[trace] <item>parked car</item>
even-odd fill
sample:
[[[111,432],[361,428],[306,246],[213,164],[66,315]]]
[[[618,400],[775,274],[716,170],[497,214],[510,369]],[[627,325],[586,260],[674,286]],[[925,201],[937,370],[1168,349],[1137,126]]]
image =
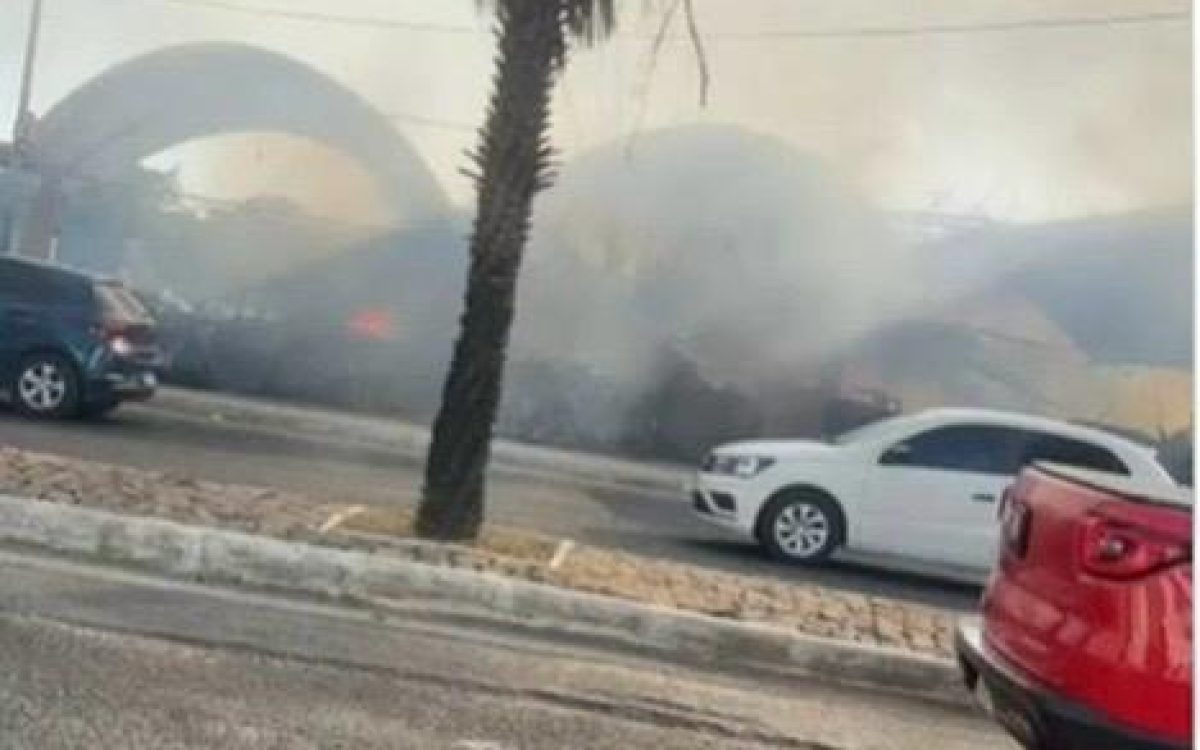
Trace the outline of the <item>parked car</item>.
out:
[[[1192,492],[1103,473],[1047,464],[1025,471],[1002,503],[1003,544],[982,604],[982,619],[963,622],[956,638],[958,657],[967,683],[1000,722],[1030,750],[1179,750],[1192,747]]]
[[[979,409],[937,409],[880,421],[852,431],[829,442],[786,440],[735,443],[716,448],[693,479],[692,502],[699,517],[761,543],[773,556],[786,561],[810,563],[822,561],[839,549],[906,558],[969,574],[981,582],[994,559],[998,534],[995,518],[997,500],[1023,465],[1043,459],[1158,482],[1172,481],[1149,447],[1104,431],[1038,417]]]
[[[150,399],[156,388],[161,356],[156,340],[154,322],[138,299],[118,281],[97,278],[67,268],[9,256],[0,257],[0,391],[25,415],[44,419],[108,413],[125,400]]]

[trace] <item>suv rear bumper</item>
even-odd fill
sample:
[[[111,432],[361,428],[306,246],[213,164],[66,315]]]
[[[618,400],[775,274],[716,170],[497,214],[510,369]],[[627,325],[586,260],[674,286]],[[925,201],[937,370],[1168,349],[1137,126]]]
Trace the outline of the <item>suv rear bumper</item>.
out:
[[[110,372],[88,384],[86,400],[91,402],[118,401],[138,401],[150,399],[154,394],[158,385],[157,375],[151,370],[130,372]]]
[[[153,396],[159,384],[159,372],[163,369],[164,361],[161,353],[155,346],[141,346],[126,354],[119,355],[111,350],[107,344],[100,344],[87,359],[84,365],[85,388],[84,401],[91,403],[110,403],[146,400]]]
[[[978,624],[964,621],[956,630],[955,651],[966,683],[997,721],[1030,750],[1190,750],[1191,744],[1151,736],[1115,724],[1089,709],[1058,697],[1027,680],[986,651]]]

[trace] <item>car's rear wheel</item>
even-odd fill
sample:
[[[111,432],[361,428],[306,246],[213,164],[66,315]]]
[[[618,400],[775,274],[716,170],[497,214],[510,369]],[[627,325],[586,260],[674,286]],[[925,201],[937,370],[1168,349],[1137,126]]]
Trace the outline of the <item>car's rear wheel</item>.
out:
[[[764,509],[759,519],[758,530],[759,540],[774,558],[792,563],[817,563],[825,560],[837,549],[844,537],[844,525],[840,511],[832,500],[818,492],[798,490],[784,493],[773,499]]]
[[[80,397],[78,376],[74,367],[65,357],[51,353],[27,356],[19,366],[13,388],[13,398],[16,408],[24,415],[36,418],[51,419],[73,416],[78,413]]]

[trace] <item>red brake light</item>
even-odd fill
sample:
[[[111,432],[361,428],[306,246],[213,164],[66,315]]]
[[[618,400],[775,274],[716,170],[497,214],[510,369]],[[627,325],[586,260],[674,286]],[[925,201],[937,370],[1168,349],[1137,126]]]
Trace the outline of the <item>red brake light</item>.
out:
[[[92,326],[91,331],[93,335],[106,339],[110,339],[125,335],[130,328],[127,323],[109,318],[105,318],[97,325]]]
[[[1157,530],[1140,527],[1124,519],[1118,520],[1094,514],[1085,521],[1081,541],[1081,562],[1085,571],[1098,577],[1119,580],[1138,578],[1178,563],[1186,561],[1189,557],[1189,544],[1185,541],[1161,533]]]

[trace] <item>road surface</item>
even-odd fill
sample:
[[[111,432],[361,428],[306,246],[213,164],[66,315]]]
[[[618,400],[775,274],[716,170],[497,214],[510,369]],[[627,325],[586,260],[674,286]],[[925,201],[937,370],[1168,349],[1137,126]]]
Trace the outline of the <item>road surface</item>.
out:
[[[421,482],[420,459],[413,455],[340,437],[258,427],[229,420],[214,421],[179,411],[168,400],[124,408],[108,421],[97,422],[34,423],[0,410],[0,442],[26,449],[156,470],[179,472],[203,479],[276,487],[346,504],[414,504]],[[962,611],[974,610],[978,597],[978,588],[842,562],[819,568],[794,568],[767,559],[755,545],[734,539],[694,518],[682,494],[581,482],[571,473],[531,477],[498,470],[489,476],[488,517],[496,522],[538,530],[591,543],[731,572],[860,591]]]
[[[549,750],[601,748],[789,748],[795,750],[1016,750],[989,721],[974,712],[884,695],[793,681],[769,684],[752,676],[725,675],[511,633],[482,630],[431,621],[384,619],[361,611],[159,579],[0,550],[0,693],[0,733],[5,748],[48,750],[111,747],[131,749],[416,748],[423,750]]]

